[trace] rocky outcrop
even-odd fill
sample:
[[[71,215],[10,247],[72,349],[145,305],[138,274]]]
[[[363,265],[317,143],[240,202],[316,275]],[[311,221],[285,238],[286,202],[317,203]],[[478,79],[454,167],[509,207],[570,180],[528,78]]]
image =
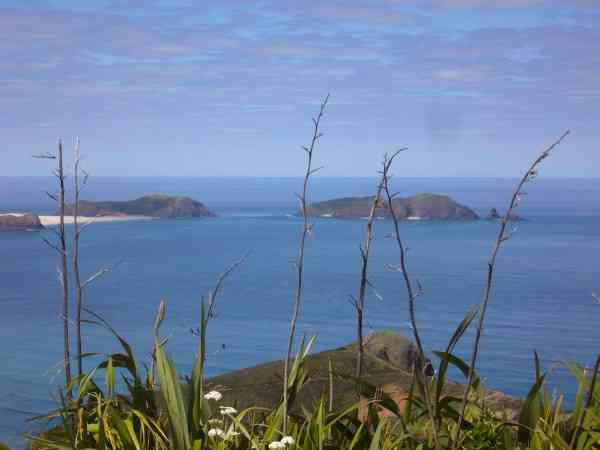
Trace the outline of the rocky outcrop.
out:
[[[416,220],[478,220],[478,216],[473,210],[456,202],[446,195],[424,193],[404,198],[397,197],[392,201],[394,212],[399,219]],[[313,203],[308,206],[307,210],[309,215],[327,218],[364,218],[369,216],[374,196],[368,197],[348,197]],[[387,202],[381,201],[375,213],[376,217],[389,217],[390,213]]]
[[[434,219],[449,220],[475,220],[479,218],[477,214],[469,208],[456,202],[446,195],[426,194],[419,194],[404,199],[402,198],[395,199],[393,202],[394,211],[404,212],[406,214],[404,218],[416,218],[430,220]]]
[[[366,337],[363,371],[363,379],[372,385],[380,388],[391,396],[401,409],[413,382],[412,368],[418,354],[414,344],[409,340],[393,332],[377,332]],[[329,394],[329,363],[331,365],[335,380],[333,395],[335,409],[343,409],[357,402],[354,379],[357,350],[357,342],[338,348],[309,355],[304,363],[309,375],[309,379],[294,403],[292,410],[300,413],[302,406],[310,407],[323,397],[327,398]],[[223,393],[223,404],[234,405],[242,409],[252,406],[258,407],[273,408],[281,400],[283,361],[276,361],[216,376],[207,381],[207,389],[214,389]],[[508,418],[519,408],[520,401],[497,391],[489,391],[489,405],[507,413]],[[463,391],[463,385],[449,381],[445,385],[446,393],[460,397]]]
[[[34,214],[0,214],[0,231],[19,231],[40,230],[45,229],[41,222],[39,216]]]
[[[486,215],[486,220],[496,220],[501,218],[501,217],[496,208],[491,208],[491,209],[487,216]]]
[[[216,217],[216,214],[206,208],[203,204],[188,197],[169,196],[161,194],[145,196],[131,201],[81,201],[79,204],[78,214],[81,216],[141,216],[163,218],[195,218]],[[66,215],[73,215],[73,205],[67,205],[66,210]]]
[[[499,214],[499,213],[496,208],[491,208],[491,209],[487,216],[486,215],[486,220],[498,220],[503,218],[503,216]],[[509,218],[510,221],[519,221],[523,220],[523,218],[515,214],[511,214]]]
[[[416,366],[425,368],[428,375],[433,375],[433,369],[429,360],[421,360],[417,347],[413,342],[405,337],[393,332],[386,331],[373,333],[366,337],[364,341],[364,348],[365,352],[391,364],[395,367],[399,368],[403,370],[410,371]],[[352,351],[356,351],[358,347],[358,343],[352,343],[347,348]]]

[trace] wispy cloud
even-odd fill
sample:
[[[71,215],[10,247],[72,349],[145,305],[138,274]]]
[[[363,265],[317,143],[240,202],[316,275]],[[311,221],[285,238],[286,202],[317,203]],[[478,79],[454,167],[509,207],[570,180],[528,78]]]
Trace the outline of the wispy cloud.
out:
[[[516,136],[532,132],[528,124],[546,117],[549,124],[574,123],[589,133],[600,109],[600,1],[578,0],[567,3],[554,0],[367,0],[356,2],[306,0],[299,2],[225,0],[221,2],[116,0],[94,0],[83,4],[70,1],[38,0],[34,3],[6,0],[0,8],[0,29],[9,39],[0,39],[0,96],[11,112],[0,124],[16,142],[20,138],[45,139],[43,126],[39,137],[31,137],[30,123],[54,123],[53,133],[61,126],[95,133],[104,128],[137,136],[160,128],[147,126],[158,123],[192,135],[202,125],[203,137],[215,145],[223,132],[252,139],[267,138],[254,123],[270,123],[274,142],[296,138],[289,125],[309,116],[323,93],[332,92],[333,132],[340,139],[357,139],[355,123],[361,123],[373,140],[395,137],[400,126],[415,143],[425,135],[435,139],[457,134],[463,137],[500,136],[509,126],[517,126]]]

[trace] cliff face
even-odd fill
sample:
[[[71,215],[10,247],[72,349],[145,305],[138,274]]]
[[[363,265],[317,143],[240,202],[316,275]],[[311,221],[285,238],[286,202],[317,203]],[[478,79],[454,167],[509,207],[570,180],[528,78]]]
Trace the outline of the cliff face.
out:
[[[373,199],[373,195],[369,197],[350,197],[334,199],[321,202],[312,203],[307,206],[307,211],[310,216],[332,217],[341,218],[357,218],[368,217]],[[388,214],[384,209],[378,208],[376,211],[376,216],[380,217]]]
[[[15,231],[38,230],[45,229],[38,216],[34,214],[25,214],[21,215],[7,214],[0,214],[0,231]]]
[[[78,212],[80,216],[104,216],[109,215],[138,216],[142,216],[164,218],[183,218],[216,217],[216,214],[206,208],[203,204],[188,197],[169,196],[161,194],[145,196],[131,201],[101,201],[97,202],[87,201],[80,201]],[[65,214],[69,215],[73,215],[73,205],[67,205]]]
[[[479,218],[477,214],[469,208],[456,202],[449,197],[444,195],[428,194],[420,194],[403,199],[399,198],[397,202],[403,208],[399,211],[404,211],[408,215],[403,218],[412,217],[416,217],[424,219],[463,220],[475,220]],[[396,201],[393,208],[396,210]]]
[[[433,194],[418,194],[413,196],[402,198],[397,197],[393,201],[393,209],[399,219],[445,220],[475,220],[479,218],[477,214],[469,208],[456,202],[448,196]],[[308,213],[312,216],[343,218],[368,218],[374,196],[368,197],[353,197],[336,199],[313,203],[308,206]],[[387,202],[382,202],[376,211],[376,217],[390,217]]]

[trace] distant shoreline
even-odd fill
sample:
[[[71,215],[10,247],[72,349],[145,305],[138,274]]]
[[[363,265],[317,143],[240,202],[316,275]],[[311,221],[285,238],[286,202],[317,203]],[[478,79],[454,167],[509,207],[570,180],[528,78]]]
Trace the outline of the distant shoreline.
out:
[[[88,216],[78,216],[78,223],[83,224],[93,222],[97,223],[102,222],[116,222],[138,220],[152,220],[156,219],[155,217],[126,215],[119,216],[113,215],[107,215],[105,216],[98,216],[94,217]],[[56,215],[38,215],[39,219],[43,226],[57,226],[60,222],[60,216]],[[74,216],[64,216],[65,224],[74,224]],[[0,214],[0,216],[8,215],[19,216],[25,215],[25,213],[19,213],[9,212]]]

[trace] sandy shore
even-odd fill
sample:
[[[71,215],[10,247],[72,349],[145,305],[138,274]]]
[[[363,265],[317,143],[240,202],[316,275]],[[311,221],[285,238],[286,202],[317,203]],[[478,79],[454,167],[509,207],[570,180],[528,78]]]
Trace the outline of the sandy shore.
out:
[[[97,217],[79,216],[78,220],[80,224],[83,224],[91,222],[97,223],[104,222],[114,222],[138,220],[151,220],[156,218],[145,216],[101,216]],[[45,226],[54,226],[59,224],[60,220],[60,216],[39,216],[41,223]],[[65,216],[65,224],[73,224],[74,219],[73,216]]]
[[[102,222],[113,222],[137,220],[148,220],[155,219],[154,217],[142,216],[110,216],[105,216],[94,217],[84,216],[79,216],[78,219],[79,223],[82,224],[93,222],[97,223]],[[54,226],[60,224],[60,217],[56,215],[40,215],[39,218],[43,226]],[[73,224],[74,220],[73,216],[65,216],[65,224]],[[5,215],[22,216],[26,213],[12,213],[2,213],[0,216]]]

